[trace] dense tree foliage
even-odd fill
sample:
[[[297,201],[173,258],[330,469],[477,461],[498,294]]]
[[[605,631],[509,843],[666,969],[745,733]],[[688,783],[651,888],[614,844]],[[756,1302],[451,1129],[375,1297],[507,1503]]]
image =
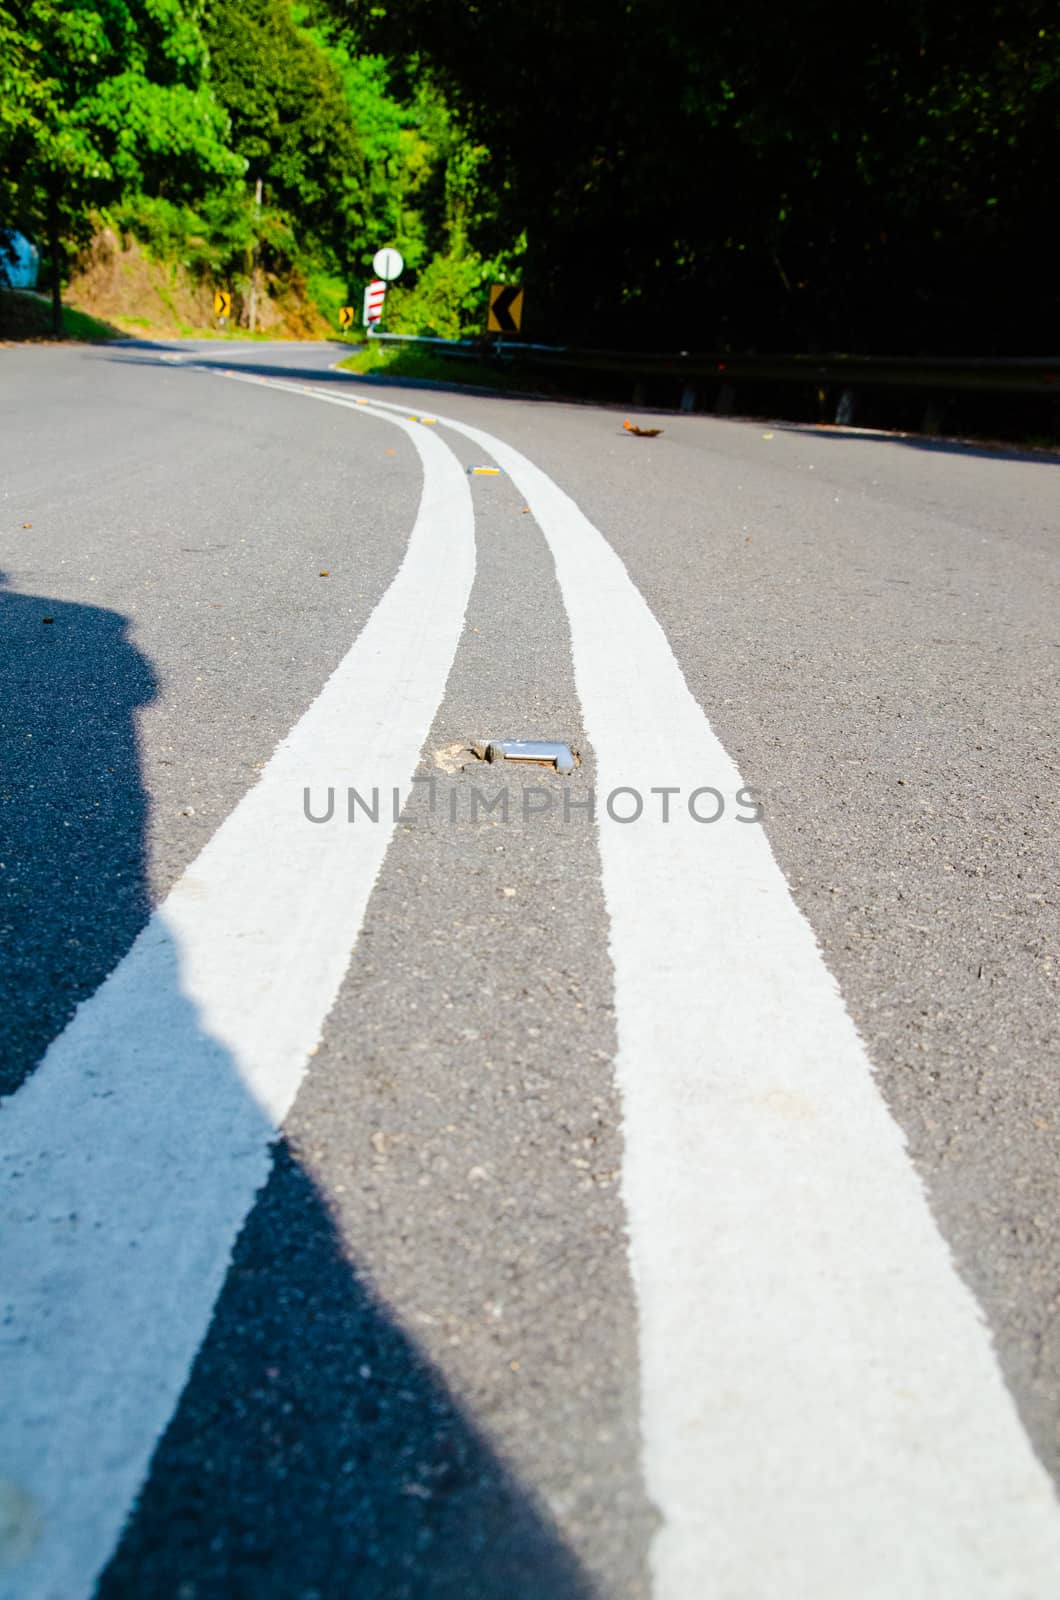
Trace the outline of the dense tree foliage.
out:
[[[48,237],[54,263],[100,218],[139,238],[158,256],[240,289],[258,272],[300,284],[329,313],[359,293],[380,243],[397,244],[408,269],[387,303],[391,326],[450,334],[482,326],[485,284],[496,278],[525,280],[528,334],[615,345],[935,351],[1039,350],[1055,340],[1056,274],[1047,244],[1054,205],[1060,52],[1054,0],[880,0],[868,11],[819,0],[794,8],[766,0],[724,6],[705,0],[495,0],[484,6],[461,0],[0,0],[0,219]]]
[[[529,302],[535,331],[650,344],[927,349],[1038,348],[1055,334],[1055,270],[1045,245],[1054,199],[1060,90],[1060,35],[1054,1],[882,0],[869,9],[809,0],[795,8],[768,0],[722,5],[693,0],[494,1],[482,7],[459,0],[344,0],[351,25],[373,46],[399,56],[417,50],[492,153],[492,170],[510,230],[527,229]]]
[[[479,320],[483,286],[497,265],[477,248],[479,214],[487,222],[491,205],[480,206],[476,178],[487,152],[469,141],[439,92],[414,65],[359,51],[349,34],[338,36],[326,9],[277,0],[0,0],[0,220],[43,238],[57,279],[65,257],[101,222],[138,237],[157,257],[242,289],[258,269],[276,280],[298,281],[329,315],[348,297],[357,298],[381,244],[398,244],[410,268],[390,307],[411,327],[456,333],[466,315]]]
[[[451,336],[482,323],[486,285],[494,275],[513,270],[522,242],[517,228],[509,236],[499,224],[497,205],[484,175],[490,153],[471,138],[415,55],[396,60],[357,50],[352,36],[338,31],[328,10],[297,6],[293,12],[305,40],[317,50],[340,81],[360,152],[359,209],[334,241],[333,256],[358,286],[369,275],[372,256],[383,242],[396,245],[406,262],[407,272],[387,298],[390,326]]]
[[[242,173],[243,163],[227,145],[228,119],[205,82],[206,54],[196,0],[24,0],[0,6],[0,41],[4,62],[0,79],[0,193],[9,216],[44,233],[49,240],[58,328],[59,242],[63,235],[78,234],[90,206],[146,186],[179,197],[194,191],[207,178],[231,178]]]
[[[232,118],[232,145],[244,160],[249,178],[264,177],[272,206],[296,221],[304,235],[341,257],[347,240],[363,229],[364,156],[340,76],[329,56],[298,28],[288,0],[239,0],[238,4],[212,3],[206,18],[213,87]]]

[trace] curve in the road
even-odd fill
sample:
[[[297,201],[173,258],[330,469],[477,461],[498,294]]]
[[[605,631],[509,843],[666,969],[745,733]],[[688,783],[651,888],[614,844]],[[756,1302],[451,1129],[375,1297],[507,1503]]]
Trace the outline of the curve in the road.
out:
[[[485,431],[439,416],[493,458],[520,489],[550,546],[570,622],[576,681],[599,770],[600,791],[671,792],[668,822],[658,800],[634,828],[603,811],[598,830],[614,965],[626,1150],[623,1186],[640,1307],[645,1473],[664,1522],[654,1550],[655,1600],[681,1600],[705,1592],[1001,1599],[1050,1593],[1060,1568],[1060,1521],[1051,1489],[1022,1432],[973,1300],[954,1269],[842,1000],[761,830],[733,816],[705,825],[688,813],[689,794],[707,785],[731,800],[742,781],[689,690],[664,634],[609,544],[566,494],[528,458]],[[72,1561],[40,1595],[74,1596],[107,1552],[210,1313],[232,1238],[262,1178],[266,1140],[296,1091],[321,1015],[292,1023],[264,977],[264,951],[238,911],[247,895],[280,912],[279,887],[325,857],[303,825],[289,863],[273,835],[267,871],[221,843],[271,780],[337,786],[348,772],[352,703],[333,699],[308,742],[299,728],[197,862],[143,938],[51,1051],[49,1061],[13,1107],[25,1117],[25,1161],[45,1159],[15,1193],[26,1214],[16,1264],[45,1294],[63,1271],[92,1274],[94,1292],[76,1275],[70,1305],[86,1293],[100,1324],[86,1330],[94,1363],[115,1317],[142,1330],[142,1369],[85,1373],[86,1327],[55,1320],[45,1347],[21,1421],[37,1441],[54,1421],[36,1483],[49,1516],[69,1489],[71,1459],[119,1460],[108,1478],[94,1469],[83,1496],[112,1495],[113,1511],[74,1495],[40,1545],[73,1548]],[[111,1220],[118,1182],[98,1169],[136,1114],[146,1127],[142,1151],[117,1174],[127,1185],[150,1184],[162,1138],[182,1111],[156,1081],[145,1090],[136,1045],[158,1027],[193,1042],[198,1073],[218,1075],[226,1052],[243,1065],[238,1096],[203,1088],[212,1114],[204,1151],[181,1174],[219,1215],[208,1258],[182,1255],[183,1227],[150,1243],[153,1279],[91,1251],[141,1244],[140,1210]],[[434,700],[409,721],[400,752],[375,744],[373,768],[405,791],[457,642],[470,573],[458,554],[472,538],[467,478],[434,434],[390,413],[408,410],[277,381],[269,386],[386,416],[407,431],[448,487],[432,524],[436,563],[427,586],[403,591],[389,621],[364,645],[390,594],[357,642],[359,687],[379,688],[399,635],[418,666],[423,654],[422,614],[442,606],[454,629]],[[291,990],[327,1011],[389,835],[380,827],[362,836],[379,858],[345,894],[346,944],[324,919],[328,974],[297,967]],[[83,1073],[132,1018],[131,1045],[117,1052],[118,1105],[94,1097]],[[393,678],[372,699],[376,717],[355,725],[370,740],[392,719]],[[233,948],[241,948],[245,991],[229,996]],[[289,952],[312,930],[307,916],[284,930]],[[55,1363],[72,1367],[52,1413]],[[85,1410],[95,1382],[113,1417]],[[177,998],[168,1012],[144,1004],[159,988]],[[197,1284],[191,1308],[176,1291],[184,1273]],[[162,1393],[147,1394],[154,1363],[166,1377]],[[173,1284],[162,1273],[165,1241],[173,1244]],[[234,896],[234,910],[209,892],[214,881]],[[104,1241],[84,1246],[85,1219]],[[218,1149],[229,1164],[205,1171]]]
[[[956,1272],[837,987],[761,830],[729,808],[715,826],[696,821],[687,800],[704,785],[732,800],[743,781],[689,690],[664,633],[606,539],[544,471],[492,433],[438,414],[436,421],[471,440],[515,482],[548,542],[570,624],[576,684],[598,765],[600,793],[672,791],[668,822],[660,801],[633,826],[602,809],[599,836],[614,972],[626,1154],[623,1182],[641,1323],[644,1465],[648,1489],[664,1517],[653,1555],[656,1600],[688,1600],[709,1572],[719,1592],[876,1596],[954,1594],[981,1598],[1046,1594],[1060,1572],[1060,1517],[1050,1482],[1025,1437],[974,1300]],[[373,397],[373,409],[408,411]]]

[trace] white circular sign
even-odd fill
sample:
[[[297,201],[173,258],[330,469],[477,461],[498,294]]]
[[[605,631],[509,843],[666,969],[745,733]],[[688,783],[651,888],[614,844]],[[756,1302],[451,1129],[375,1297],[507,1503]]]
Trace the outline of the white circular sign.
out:
[[[373,260],[373,268],[378,277],[386,281],[393,281],[401,274],[404,265],[403,258],[397,250],[391,247],[385,247],[377,252]]]

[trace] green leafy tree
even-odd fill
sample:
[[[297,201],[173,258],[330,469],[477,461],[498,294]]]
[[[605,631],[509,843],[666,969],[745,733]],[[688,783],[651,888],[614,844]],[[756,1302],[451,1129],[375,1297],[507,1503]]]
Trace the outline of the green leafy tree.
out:
[[[0,43],[4,48],[0,134],[5,200],[12,216],[45,235],[50,262],[55,333],[62,332],[61,277],[64,241],[83,236],[91,209],[131,191],[148,189],[177,199],[195,191],[205,179],[230,179],[243,172],[244,162],[228,145],[229,120],[206,81],[207,56],[198,0],[9,0],[0,10]]]
[[[427,332],[449,336],[483,325],[486,284],[494,277],[514,270],[523,241],[510,238],[500,217],[487,148],[469,132],[422,61],[415,55],[395,60],[359,49],[355,41],[338,30],[333,16],[319,6],[295,6],[295,18],[332,63],[342,83],[350,118],[363,154],[362,227],[349,233],[349,271],[367,278],[375,251],[383,244],[396,245],[405,260],[405,272],[388,296],[387,325],[396,331]]]
[[[206,14],[213,87],[231,117],[233,143],[252,178],[262,178],[269,208],[284,218],[302,245],[303,254],[335,268],[344,263],[351,236],[360,235],[364,220],[364,158],[358,129],[352,121],[340,73],[321,45],[298,25],[290,0],[210,0]]]

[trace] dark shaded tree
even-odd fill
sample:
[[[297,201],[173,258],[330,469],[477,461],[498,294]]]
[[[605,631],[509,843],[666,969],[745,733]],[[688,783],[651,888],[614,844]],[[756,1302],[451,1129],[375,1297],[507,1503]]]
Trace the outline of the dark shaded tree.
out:
[[[323,49],[297,25],[290,0],[208,0],[205,30],[210,50],[210,72],[213,89],[231,117],[233,147],[244,160],[249,179],[263,178],[271,208],[284,213],[303,238],[323,246],[332,261],[342,262],[364,223],[365,160],[338,71]]]
[[[882,0],[868,12],[825,0],[807,0],[797,9],[762,0],[736,7],[668,0],[465,4],[467,0],[337,0],[359,39],[393,53],[418,51],[491,152],[510,232],[526,227],[536,332],[646,344],[818,347],[952,351],[1042,348],[1055,310],[1055,272],[1044,247],[1056,164],[1056,126],[1060,97],[1060,42],[1052,0],[973,6],[965,0]]]

